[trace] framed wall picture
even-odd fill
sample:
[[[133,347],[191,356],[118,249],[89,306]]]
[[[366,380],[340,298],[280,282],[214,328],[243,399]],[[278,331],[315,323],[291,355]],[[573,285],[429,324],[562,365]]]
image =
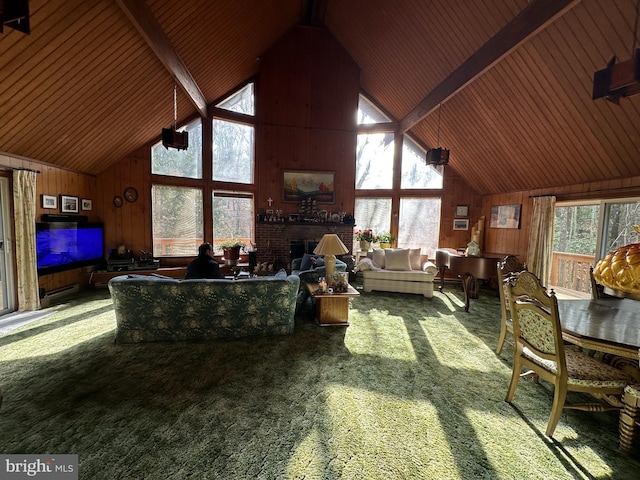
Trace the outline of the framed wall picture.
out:
[[[469,220],[467,219],[454,219],[453,224],[453,230],[468,230],[469,228]]]
[[[56,196],[48,195],[41,195],[41,205],[43,209],[57,209],[57,198]]]
[[[88,211],[92,210],[92,200],[90,199],[82,199],[81,202],[81,209],[84,211]]]
[[[521,204],[516,204],[512,205],[505,205],[493,206],[491,207],[490,228],[517,229],[520,227]]]
[[[292,203],[296,203],[309,198],[317,203],[335,204],[334,185],[335,172],[321,171],[285,171],[283,173],[283,202]]]
[[[60,213],[79,213],[79,197],[75,196],[64,195],[60,195]]]
[[[458,217],[468,217],[468,208],[470,208],[466,205],[459,205],[457,206],[456,207],[456,211],[455,216]]]

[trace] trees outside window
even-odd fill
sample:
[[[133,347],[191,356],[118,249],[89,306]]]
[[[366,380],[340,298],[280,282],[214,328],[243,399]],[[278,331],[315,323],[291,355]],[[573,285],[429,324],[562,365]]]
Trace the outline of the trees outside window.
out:
[[[151,173],[157,175],[162,175],[189,178],[198,179],[202,179],[202,124],[200,119],[197,120],[177,130],[189,132],[189,146],[187,150],[178,150],[174,148],[165,148],[160,142],[151,147]]]
[[[203,226],[202,189],[159,185],[154,185],[151,192],[153,209],[152,210],[153,252],[154,257],[171,256],[192,256],[197,254],[197,247],[204,241]]]

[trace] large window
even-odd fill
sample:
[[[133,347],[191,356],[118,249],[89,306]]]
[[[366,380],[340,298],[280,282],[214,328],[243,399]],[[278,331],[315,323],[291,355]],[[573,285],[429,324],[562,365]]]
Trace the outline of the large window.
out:
[[[253,196],[237,192],[213,192],[213,207],[214,215],[213,219],[214,231],[214,243],[216,251],[222,251],[218,246],[221,242],[231,240],[240,240],[248,246],[253,240],[253,231],[254,207]]]
[[[356,223],[355,230],[371,228],[375,234],[390,232],[392,199],[390,198],[355,198],[355,206],[354,215]],[[354,242],[354,247],[358,243]]]
[[[401,189],[443,189],[443,180],[444,166],[427,165],[426,160],[426,154],[425,150],[415,143],[412,139],[405,135],[403,140],[401,184]]]
[[[356,179],[356,189],[391,189],[393,180],[394,150],[394,133],[371,133],[369,134],[359,134],[357,138]]]
[[[615,251],[618,248],[633,243],[640,243],[640,235],[634,231],[633,226],[640,224],[640,199],[629,199],[604,202],[602,208],[602,234],[599,251],[600,257],[604,257],[609,252]]]
[[[169,256],[192,256],[197,254],[197,248],[203,241],[203,222],[202,193],[201,189],[170,186],[154,185],[151,192],[153,209],[152,213],[153,253],[154,257]]]
[[[568,203],[564,202],[556,205],[554,219],[554,238],[550,285],[580,292],[586,295],[590,293],[589,267],[593,266],[602,257],[624,245],[640,242],[640,236],[633,230],[633,225],[640,224],[640,198]]]
[[[217,181],[241,183],[249,184],[253,183],[254,159],[254,126],[218,119],[213,119],[213,179]]]
[[[409,198],[405,197],[400,199],[399,231],[398,246],[406,248],[421,248],[421,253],[426,255],[430,258],[435,258],[435,251],[438,246],[440,219],[441,202],[440,198]]]
[[[200,243],[207,241],[218,245],[222,240],[239,239],[248,244],[253,241],[254,230],[254,122],[254,87],[250,82],[217,104],[215,110],[215,118],[211,118],[211,137],[205,138],[211,147],[211,165],[203,165],[204,134],[200,118],[182,128],[189,132],[189,148],[183,151],[172,148],[167,149],[159,143],[151,148],[151,174],[159,177],[153,177],[152,200],[153,253],[155,257],[168,256],[195,256]]]
[[[151,150],[151,170],[152,174],[198,179],[202,179],[202,124],[200,118],[177,131],[187,131],[189,136],[188,150],[178,150],[174,148],[166,148],[160,142],[153,146]]]
[[[397,239],[397,246],[407,248],[421,248],[421,253],[432,258],[438,245],[441,203],[440,197],[434,195],[433,190],[441,190],[443,186],[443,166],[426,165],[426,150],[407,136],[403,136],[401,152],[396,152],[395,143],[395,124],[384,112],[361,94],[358,109],[358,124],[362,126],[358,135],[356,162],[356,195],[354,216],[356,220],[356,229],[372,228],[376,235],[389,232]],[[399,161],[400,178],[394,178],[398,169],[393,167]],[[395,154],[400,153],[398,159]]]

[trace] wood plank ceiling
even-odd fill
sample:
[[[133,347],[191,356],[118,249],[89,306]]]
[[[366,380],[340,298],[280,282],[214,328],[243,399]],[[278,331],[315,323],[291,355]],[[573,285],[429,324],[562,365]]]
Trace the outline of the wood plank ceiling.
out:
[[[604,68],[611,57],[627,60],[633,48],[637,0],[586,0],[569,2],[571,8],[448,99],[410,129],[410,134],[426,146],[442,146],[451,149],[450,165],[480,194],[509,192],[640,175],[640,96],[620,100],[620,104],[591,99],[593,72]],[[0,150],[94,175],[157,137],[161,128],[173,124],[173,78],[123,11],[116,0],[30,0],[30,36],[7,28],[0,38]],[[541,9],[548,0],[393,0],[326,0],[313,3],[314,19],[323,23],[361,67],[361,88],[398,121],[405,119],[426,96],[446,82],[449,76],[530,4]],[[148,7],[210,105],[259,71],[259,56],[292,26],[306,19],[307,0],[190,1],[146,0]],[[182,119],[197,115],[196,108],[181,91],[178,96],[178,116]]]

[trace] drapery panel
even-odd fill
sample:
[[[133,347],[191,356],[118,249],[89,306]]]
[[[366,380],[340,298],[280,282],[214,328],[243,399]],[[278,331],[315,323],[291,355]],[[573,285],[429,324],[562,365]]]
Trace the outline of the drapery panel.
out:
[[[16,238],[16,253],[18,306],[18,311],[31,311],[40,309],[39,290],[37,271],[35,218],[36,218],[36,172],[28,170],[13,170],[13,179],[14,213]]]
[[[530,229],[528,247],[527,264],[528,270],[538,277],[545,286],[548,286],[550,281],[553,249],[553,233],[554,213],[556,198],[555,196],[542,196],[533,198],[533,211]]]

